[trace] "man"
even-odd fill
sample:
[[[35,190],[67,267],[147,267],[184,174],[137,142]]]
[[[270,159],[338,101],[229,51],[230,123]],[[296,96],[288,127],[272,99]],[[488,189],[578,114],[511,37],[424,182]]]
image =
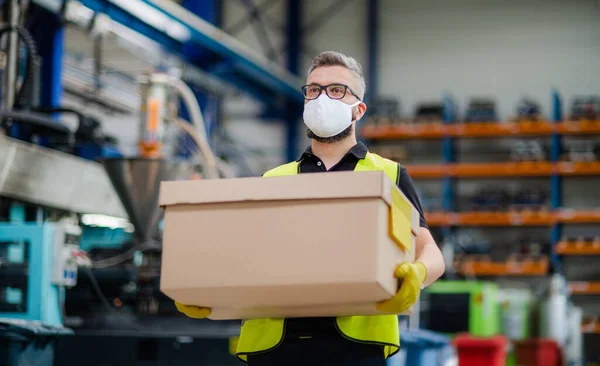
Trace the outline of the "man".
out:
[[[441,276],[445,270],[442,256],[429,230],[413,183],[406,170],[396,163],[370,153],[362,143],[357,143],[355,130],[356,122],[364,116],[368,106],[362,101],[365,91],[365,83],[360,64],[354,59],[336,52],[324,52],[315,57],[308,73],[307,85],[302,88],[305,98],[303,118],[312,143],[298,161],[283,165],[264,173],[265,177],[306,173],[357,170],[382,170],[395,181],[400,189],[420,212],[420,227],[416,240],[416,262],[400,264],[395,273],[402,283],[396,296],[392,299],[378,304],[379,308],[390,313],[402,313],[415,303],[422,288],[429,285]],[[311,366],[328,365],[384,366],[387,358],[399,349],[398,319],[395,315],[329,318],[267,319],[248,320],[244,322],[237,348],[238,357],[252,366],[301,365]],[[210,315],[210,309],[194,307],[177,304],[179,310],[191,317],[201,318]]]

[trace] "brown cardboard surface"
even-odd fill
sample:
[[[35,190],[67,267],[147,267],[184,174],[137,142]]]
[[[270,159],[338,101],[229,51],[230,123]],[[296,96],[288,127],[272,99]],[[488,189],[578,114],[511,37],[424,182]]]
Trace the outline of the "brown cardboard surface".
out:
[[[248,319],[256,317],[282,317],[365,315],[380,314],[373,305],[394,295],[398,287],[398,281],[393,275],[395,267],[402,262],[414,260],[414,242],[410,252],[402,250],[390,236],[389,223],[392,183],[382,172],[309,174],[287,177],[163,183],[161,190],[161,205],[165,208],[161,284],[161,290],[171,298],[185,304],[212,307],[211,319]]]
[[[229,202],[298,200],[317,199],[352,198],[361,198],[374,197],[381,198],[391,205],[391,190],[394,183],[382,172],[337,172],[333,173],[261,178],[240,178],[230,179],[162,182],[159,200],[160,206],[184,204],[224,203]]]

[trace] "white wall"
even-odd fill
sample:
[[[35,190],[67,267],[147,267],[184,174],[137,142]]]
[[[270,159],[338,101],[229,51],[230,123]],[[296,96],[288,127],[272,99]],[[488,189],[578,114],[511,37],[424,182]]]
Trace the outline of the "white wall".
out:
[[[231,137],[248,149],[261,152],[264,158],[255,158],[252,166],[258,175],[269,168],[281,163],[284,159],[284,151],[285,131],[283,124],[279,121],[274,121],[267,123],[259,120],[256,116],[262,109],[261,103],[246,95],[241,95],[237,97],[226,98],[223,102],[222,116],[224,125]],[[223,1],[222,28],[227,30],[242,19],[248,16],[248,12],[241,1],[233,0]],[[261,41],[256,32],[255,25],[247,24],[242,30],[235,34],[235,38],[257,53],[266,56],[265,50]],[[271,43],[278,51],[282,49],[285,41],[285,33],[279,31],[267,26],[267,33]],[[277,2],[266,11],[269,17],[286,24],[281,20],[285,19],[285,11],[284,2]],[[285,58],[284,54],[276,60],[280,65],[285,66]]]
[[[478,96],[495,97],[501,118],[509,118],[514,112],[517,101],[524,95],[537,99],[542,105],[544,113],[550,113],[551,88],[556,87],[568,102],[576,94],[600,93],[600,5],[596,0],[411,0],[382,0],[380,14],[381,53],[378,67],[380,94],[400,98],[405,114],[413,115],[416,103],[429,100],[439,100],[443,92],[449,91],[461,105],[463,113],[469,98]]]
[[[231,135],[249,148],[262,151],[265,156],[254,164],[258,174],[267,169],[285,161],[285,129],[282,121],[272,121],[267,123],[256,118],[256,113],[261,109],[261,103],[246,97],[228,98],[224,103],[224,124]],[[330,14],[330,18],[308,32],[303,42],[304,50],[301,61],[301,76],[304,78],[312,60],[316,53],[328,50],[336,50],[354,56],[362,62],[366,64],[366,39],[365,24],[366,0],[353,0],[346,3],[340,10]],[[227,30],[246,15],[246,8],[237,0],[226,0],[223,14],[223,28]],[[335,0],[307,0],[302,2],[304,26],[309,26],[314,19],[335,2]],[[234,37],[256,52],[266,56],[265,48],[257,35],[253,25],[248,25]],[[266,11],[270,18],[277,20],[285,25],[286,14],[285,1],[280,1]],[[268,36],[272,44],[279,49],[285,48],[285,33],[267,25]],[[301,138],[298,149],[298,156],[310,142],[305,136],[305,128],[299,119],[298,127]],[[286,66],[287,53],[283,52],[276,60],[282,67]]]
[[[331,12],[329,18],[313,30],[307,28],[304,42],[303,65],[302,71],[304,76],[310,65],[312,60],[317,53],[329,50],[339,51],[355,58],[366,67],[367,63],[367,41],[366,22],[367,0],[349,0],[340,8]],[[308,0],[302,2],[304,22],[305,26],[312,24],[312,20],[322,15],[336,0]]]

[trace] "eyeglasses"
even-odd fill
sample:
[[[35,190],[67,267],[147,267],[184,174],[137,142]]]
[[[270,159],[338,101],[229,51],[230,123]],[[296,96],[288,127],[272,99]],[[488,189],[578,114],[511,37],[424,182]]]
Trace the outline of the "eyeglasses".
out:
[[[310,100],[316,99],[321,95],[323,90],[325,90],[327,96],[332,99],[344,99],[348,90],[353,95],[359,100],[362,100],[358,96],[349,86],[342,84],[331,84],[323,86],[316,84],[310,84],[302,87],[302,91],[305,99]]]

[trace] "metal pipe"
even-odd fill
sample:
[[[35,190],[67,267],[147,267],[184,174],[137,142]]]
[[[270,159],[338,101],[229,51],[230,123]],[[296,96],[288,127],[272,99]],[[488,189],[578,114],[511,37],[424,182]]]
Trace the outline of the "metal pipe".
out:
[[[19,0],[9,0],[8,9],[8,15],[10,30],[8,30],[7,53],[7,61],[3,100],[2,101],[2,106],[4,110],[8,110],[12,109],[15,103],[16,91],[17,70],[18,54],[18,46],[19,40],[16,28],[19,20]]]

